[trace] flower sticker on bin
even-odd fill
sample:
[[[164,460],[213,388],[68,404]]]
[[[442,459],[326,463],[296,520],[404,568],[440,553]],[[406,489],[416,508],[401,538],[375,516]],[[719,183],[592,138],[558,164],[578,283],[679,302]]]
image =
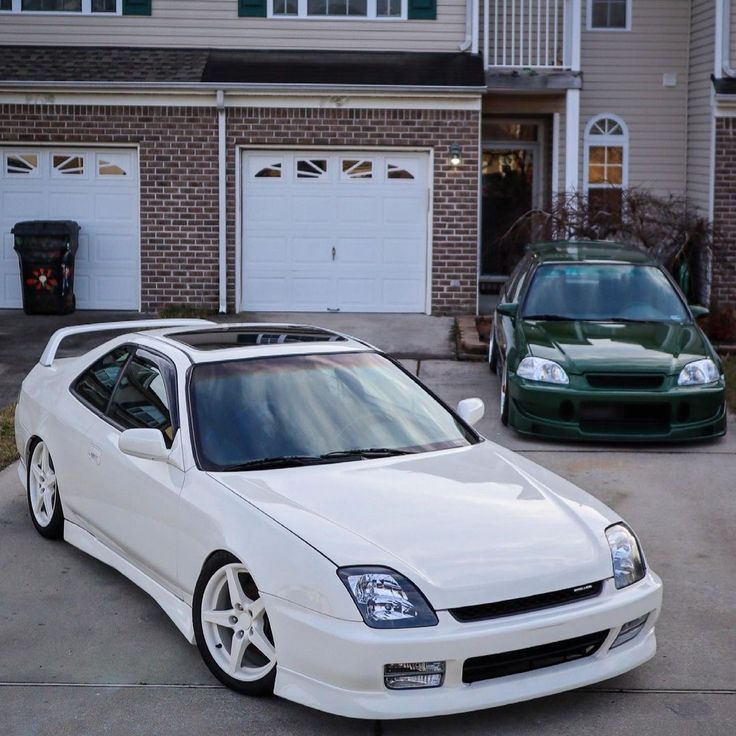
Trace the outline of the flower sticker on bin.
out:
[[[26,279],[27,286],[35,286],[36,291],[47,290],[51,291],[57,284],[57,279],[55,278],[51,269],[41,267],[37,269],[33,270],[31,278]]]

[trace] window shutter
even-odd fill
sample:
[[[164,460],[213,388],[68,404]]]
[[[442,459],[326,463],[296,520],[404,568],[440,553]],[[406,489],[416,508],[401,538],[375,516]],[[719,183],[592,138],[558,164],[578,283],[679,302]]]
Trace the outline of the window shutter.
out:
[[[133,15],[148,16],[152,15],[152,0],[123,0],[123,15]]]
[[[437,14],[436,0],[408,0],[408,19],[413,20],[436,20]]]
[[[238,0],[238,15],[241,17],[267,17],[267,0]]]

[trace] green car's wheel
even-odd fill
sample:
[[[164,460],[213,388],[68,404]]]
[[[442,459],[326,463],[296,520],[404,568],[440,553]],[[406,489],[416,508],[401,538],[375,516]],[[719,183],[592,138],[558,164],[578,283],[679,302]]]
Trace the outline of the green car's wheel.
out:
[[[509,416],[509,404],[507,386],[508,388],[507,377],[507,365],[504,361],[500,384],[500,413],[501,421],[504,426],[508,426]]]

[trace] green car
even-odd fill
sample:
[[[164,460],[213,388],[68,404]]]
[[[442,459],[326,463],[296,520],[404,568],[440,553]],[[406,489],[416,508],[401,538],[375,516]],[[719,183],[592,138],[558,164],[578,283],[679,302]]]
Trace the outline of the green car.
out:
[[[725,384],[720,358],[694,319],[708,313],[703,307],[689,306],[672,277],[647,254],[631,246],[609,242],[583,241],[561,241],[531,245],[503,288],[491,328],[489,366],[501,376],[501,421],[523,434],[582,440],[633,441],[678,441],[717,437],[726,433]]]

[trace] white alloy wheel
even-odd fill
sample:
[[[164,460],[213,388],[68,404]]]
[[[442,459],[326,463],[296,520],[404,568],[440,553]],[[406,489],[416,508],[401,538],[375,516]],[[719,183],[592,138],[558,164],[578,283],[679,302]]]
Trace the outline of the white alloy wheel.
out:
[[[276,664],[276,654],[263,602],[256,590],[249,597],[244,590],[245,581],[253,582],[247,569],[242,563],[230,563],[219,568],[210,578],[203,592],[201,604],[201,620],[202,634],[209,653],[217,666],[229,677],[242,682],[253,682],[261,680],[271,672]]]
[[[37,525],[42,528],[49,527],[54,517],[58,497],[56,476],[53,463],[46,445],[43,441],[39,441],[35,446],[31,455],[29,466],[29,494],[30,508]]]

